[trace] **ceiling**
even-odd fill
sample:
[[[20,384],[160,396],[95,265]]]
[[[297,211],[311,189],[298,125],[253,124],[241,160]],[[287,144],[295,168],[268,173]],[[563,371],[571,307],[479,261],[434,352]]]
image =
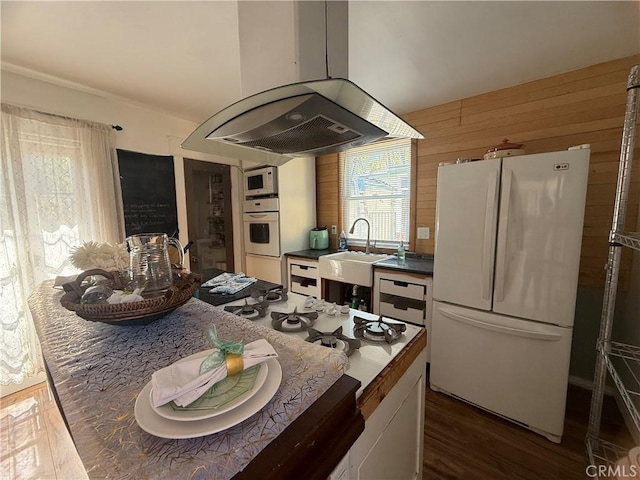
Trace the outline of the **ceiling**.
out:
[[[349,5],[349,79],[399,114],[640,53],[640,3],[636,0],[619,2],[485,1],[352,1]],[[0,5],[1,23],[1,56],[3,69],[62,83],[76,84],[120,97],[199,123],[241,97],[241,65],[237,1],[128,1],[43,1],[2,1]],[[263,54],[278,56],[266,43]]]

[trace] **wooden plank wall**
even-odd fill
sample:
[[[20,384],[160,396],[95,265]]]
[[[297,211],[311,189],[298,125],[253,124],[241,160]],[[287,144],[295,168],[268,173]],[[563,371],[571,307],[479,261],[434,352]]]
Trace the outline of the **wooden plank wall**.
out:
[[[337,235],[330,235],[330,247],[337,248],[338,243],[338,236],[343,228],[348,230],[349,226],[340,226],[339,199],[340,192],[339,187],[339,177],[338,154],[332,154],[316,157],[316,211],[317,223],[319,226],[326,225],[338,225],[338,230]]]
[[[418,240],[411,250],[433,254],[435,221],[437,171],[438,163],[454,161],[458,158],[481,158],[486,151],[506,138],[515,143],[524,143],[526,153],[542,153],[587,143],[591,145],[591,160],[581,258],[579,284],[603,287],[608,250],[608,234],[611,224],[626,100],[626,82],[630,67],[640,62],[640,54],[563,74],[409,113],[402,117],[425,135],[425,139],[418,142],[417,163],[416,209],[413,213],[416,227],[430,227],[433,236],[428,240]],[[316,159],[318,224],[337,224],[340,230],[338,210],[338,165],[337,154]],[[627,219],[628,230],[635,230],[640,194],[640,168],[635,168]],[[624,285],[629,273],[630,255],[625,252],[620,282]],[[640,159],[640,141],[633,156]]]

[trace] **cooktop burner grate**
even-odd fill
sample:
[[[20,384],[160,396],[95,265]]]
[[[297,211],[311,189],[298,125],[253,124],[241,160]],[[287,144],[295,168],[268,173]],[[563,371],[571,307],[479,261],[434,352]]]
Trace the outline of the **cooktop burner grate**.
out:
[[[315,321],[318,317],[317,312],[303,312],[297,313],[297,307],[291,312],[271,312],[272,322],[272,327],[276,330],[287,332],[291,332],[306,331]]]
[[[251,294],[252,298],[259,302],[265,302],[271,304],[285,302],[288,300],[287,289],[288,288],[282,287],[269,290],[262,289],[258,289],[254,290]]]
[[[403,323],[388,322],[384,321],[382,315],[376,320],[368,320],[354,315],[354,334],[356,337],[378,342],[386,342],[390,344],[396,341],[406,329],[406,325]]]
[[[361,346],[360,340],[347,337],[342,332],[342,325],[339,328],[332,332],[322,332],[312,328],[308,328],[308,336],[305,340],[311,343],[320,343],[320,345],[332,348],[337,348],[341,349],[349,356],[357,349]]]
[[[250,320],[254,320],[265,317],[269,304],[266,302],[262,302],[251,304],[248,303],[248,300],[246,300],[244,305],[229,306],[225,306],[224,309],[225,311],[241,316]]]

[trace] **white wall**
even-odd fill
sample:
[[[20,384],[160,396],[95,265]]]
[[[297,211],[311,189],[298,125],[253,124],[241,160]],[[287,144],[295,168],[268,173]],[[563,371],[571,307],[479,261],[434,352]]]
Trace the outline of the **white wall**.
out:
[[[44,77],[35,78],[18,73],[2,70],[0,80],[0,95],[2,102],[50,113],[112,125],[121,125],[123,130],[115,133],[117,148],[155,155],[174,155],[174,161],[179,229],[181,242],[185,244],[188,240],[183,161],[184,157],[200,160],[239,166],[239,162],[233,159],[184,150],[180,149],[180,144],[198,125],[193,122],[135,104],[124,99],[76,85],[65,85],[57,80]],[[244,249],[242,245],[242,178],[239,168],[231,168],[234,241],[234,260],[237,271],[244,266]]]
[[[309,249],[309,230],[317,226],[316,221],[316,194],[315,161],[308,158],[296,158],[277,168],[278,176],[281,224],[280,228],[281,250],[283,254],[288,252]],[[287,264],[285,259],[282,264]],[[285,283],[286,278],[282,278]]]

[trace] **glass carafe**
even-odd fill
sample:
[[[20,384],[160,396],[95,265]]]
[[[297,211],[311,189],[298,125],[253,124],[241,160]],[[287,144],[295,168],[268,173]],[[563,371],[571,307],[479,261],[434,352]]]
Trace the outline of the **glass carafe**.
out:
[[[130,255],[130,274],[133,287],[143,288],[142,294],[144,298],[149,298],[163,295],[172,285],[173,280],[171,264],[167,245],[174,245],[182,254],[182,248],[177,239],[169,237],[163,233],[134,234],[126,239]]]

